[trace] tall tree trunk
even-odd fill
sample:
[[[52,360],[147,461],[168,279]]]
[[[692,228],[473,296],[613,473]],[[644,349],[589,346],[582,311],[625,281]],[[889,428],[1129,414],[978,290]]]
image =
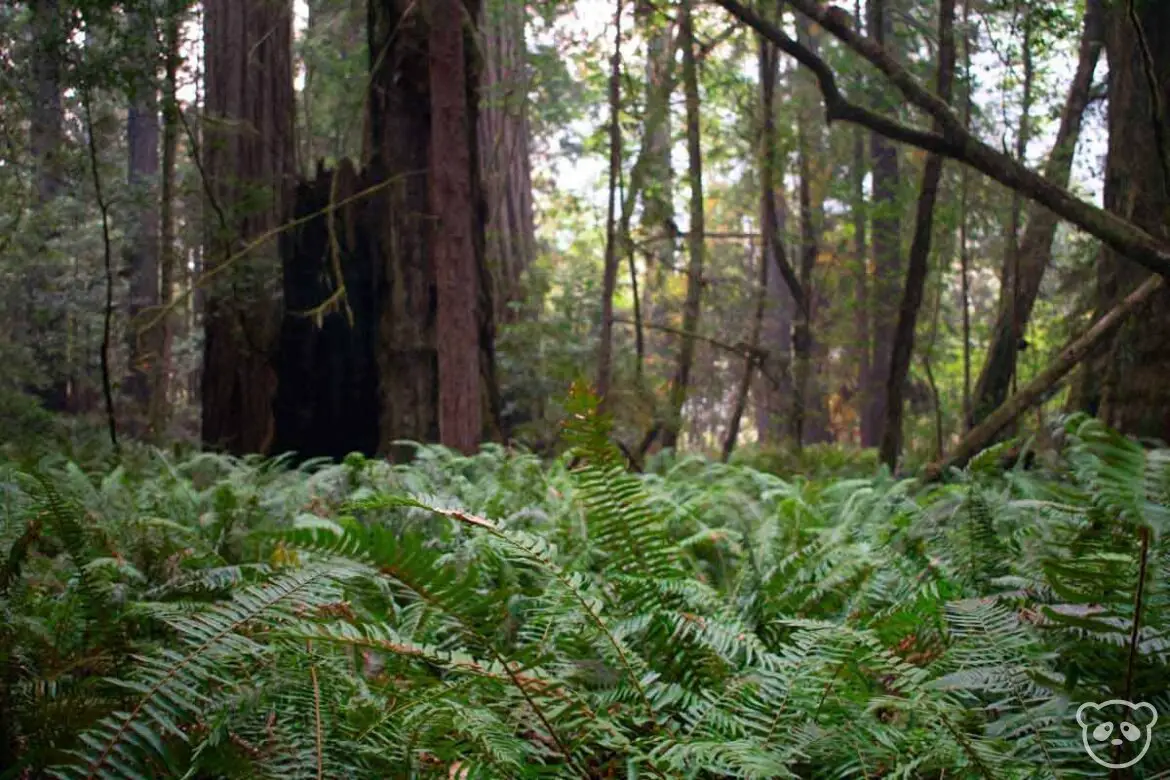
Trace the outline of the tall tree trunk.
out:
[[[132,435],[143,435],[149,416],[151,398],[153,366],[162,356],[161,327],[145,328],[146,321],[156,315],[160,295],[158,182],[160,134],[156,74],[149,71],[133,81],[130,92],[130,105],[127,118],[128,183],[137,207],[131,218],[125,260],[130,277],[128,345],[129,367],[126,390],[135,411],[129,417]],[[155,55],[153,21],[144,14],[135,19],[136,34],[143,42],[145,62],[154,62]]]
[[[970,269],[968,231],[970,182],[970,168],[962,166],[960,175],[959,232],[959,253],[960,269],[959,302],[961,318],[961,348],[963,372],[962,399],[962,431],[968,430],[973,424],[971,380]],[[964,68],[963,127],[970,129],[973,98],[973,85],[971,67],[971,52],[972,48],[970,15],[972,0],[964,0],[963,28]]]
[[[873,179],[872,208],[872,240],[874,259],[874,271],[871,289],[873,354],[870,362],[871,372],[865,393],[866,402],[862,417],[862,446],[869,447],[878,445],[886,415],[889,377],[898,309],[896,302],[900,296],[902,274],[901,243],[902,225],[899,206],[900,174],[897,147],[881,134],[870,133],[870,151]],[[893,38],[893,26],[886,0],[871,0],[868,6],[867,32],[878,44],[885,45]]]
[[[464,0],[456,7],[403,0],[370,0],[368,7],[371,76],[365,142],[367,165],[361,176],[365,186],[383,186],[361,209],[360,252],[382,264],[372,273],[376,286],[378,333],[374,350],[378,368],[379,451],[401,461],[411,457],[414,448],[399,441],[429,442],[445,440],[462,449],[472,449],[483,434],[484,404],[498,420],[499,401],[495,386],[492,299],[484,258],[485,244],[477,137],[479,72],[470,41],[480,9],[477,0]],[[456,53],[455,29],[436,30],[438,24],[454,23],[459,18],[462,79],[455,90],[450,61],[443,68],[444,87],[438,94],[430,49],[439,35],[445,49],[437,58],[447,61]],[[442,176],[442,187],[460,193],[454,200],[468,203],[466,217],[433,186],[447,154],[458,158]],[[434,218],[457,221],[466,238],[435,229]],[[462,311],[440,311],[453,294],[456,300],[472,300]],[[434,264],[458,261],[458,278]],[[460,399],[454,407],[440,411],[448,392]],[[480,350],[477,370],[468,357],[475,342]],[[440,354],[453,365],[441,372]],[[463,386],[441,387],[446,379]],[[453,438],[442,431],[441,416]],[[443,138],[441,153],[433,144]],[[458,249],[445,243],[454,239]]]
[[[439,415],[440,443],[467,454],[477,451],[483,426],[480,385],[477,261],[473,239],[473,214],[470,148],[474,132],[468,118],[466,71],[461,0],[429,0],[430,37],[429,50],[432,111],[431,148],[444,153],[431,155],[430,204],[435,218],[432,249],[437,292],[437,342],[439,377]]]
[[[206,292],[204,316],[205,338],[202,386],[203,416],[203,443],[238,454],[267,451],[273,436],[272,402],[276,386],[274,351],[279,320],[279,254],[276,242],[268,242],[238,259],[232,258],[250,240],[283,223],[290,211],[291,185],[296,168],[293,132],[295,116],[292,70],[292,12],[290,0],[208,0],[204,4],[206,81],[206,109],[211,121],[205,124],[204,149],[211,221],[207,271],[222,271]]]
[[[663,435],[663,446],[669,448],[676,448],[682,425],[682,412],[688,392],[696,347],[696,335],[700,322],[705,245],[705,224],[703,187],[699,92],[691,0],[682,0],[680,23],[680,44],[683,54],[682,70],[686,109],[688,160],[688,177],[690,188],[690,224],[688,234],[688,251],[689,257],[686,296],[683,307],[682,334],[677,369],[670,388],[668,416]]]
[[[1018,342],[1022,334],[1022,325],[1016,316],[1020,279],[1020,230],[1023,206],[1023,195],[1017,190],[1012,190],[1010,199],[1009,220],[1005,251],[1000,277],[1000,309],[1009,312],[1010,338],[1013,343]],[[1025,4],[1022,9],[1022,56],[1023,76],[1020,108],[1021,112],[1017,130],[1015,154],[1020,164],[1027,165],[1027,152],[1030,139],[1030,116],[1032,108],[1035,72],[1032,48],[1033,40],[1033,15],[1029,5]],[[1010,383],[1014,392],[1016,385],[1016,351],[1012,352]]]
[[[483,187],[488,213],[486,233],[486,262],[491,274],[495,322],[503,323],[516,321],[515,305],[526,298],[521,283],[523,274],[535,258],[536,249],[532,191],[528,107],[528,82],[524,32],[526,18],[523,4],[488,0],[482,7],[479,24],[482,52],[478,138]]]
[[[172,300],[176,268],[179,259],[177,255],[175,215],[175,192],[178,143],[178,71],[180,59],[180,21],[178,9],[171,7],[164,23],[165,68],[163,106],[162,164],[160,192],[160,286],[159,303],[163,310],[162,320],[159,324],[159,353],[152,365],[150,405],[148,411],[148,435],[156,442],[162,442],[170,416],[170,381],[172,369],[172,348],[175,326],[175,316],[169,309]]]
[[[819,134],[815,129],[810,110],[817,100],[815,84],[808,74],[801,74],[797,135],[801,229],[801,250],[798,277],[804,303],[798,310],[793,336],[794,376],[793,408],[790,423],[790,436],[797,449],[807,442],[822,442],[830,439],[827,423],[828,418],[820,374],[823,366],[816,363],[814,356],[821,349],[814,336],[814,319],[819,303],[813,277],[819,251],[820,230],[823,223],[823,204],[819,195],[814,197],[814,165],[825,156]],[[818,46],[805,17],[798,17],[798,39],[815,54]]]
[[[603,404],[606,400],[611,386],[613,370],[613,301],[616,290],[619,259],[617,226],[618,190],[617,186],[621,168],[620,100],[621,50],[621,23],[623,0],[615,0],[614,25],[614,50],[612,55],[609,88],[610,129],[610,156],[607,228],[603,276],[601,329],[599,346],[597,392]]]
[[[916,216],[916,221],[889,369],[886,416],[880,451],[883,461],[893,472],[902,448],[903,392],[908,381],[915,340],[917,322],[927,277],[935,207],[943,163],[942,156],[930,154],[925,162]],[[955,0],[941,0],[939,11],[939,61],[937,78],[938,94],[945,102],[950,100],[955,65],[954,24]],[[941,131],[936,122],[936,131]]]
[[[1016,253],[1018,274],[1014,294],[1001,303],[986,358],[976,388],[973,416],[975,423],[1003,403],[1011,385],[1019,339],[1028,323],[1048,264],[1058,221],[1056,215],[1039,205],[1031,204],[1025,231]],[[1087,0],[1077,67],[1065,101],[1055,142],[1046,163],[1044,173],[1048,181],[1067,188],[1085,109],[1089,101],[1093,76],[1104,41],[1103,14],[1100,0]],[[1008,304],[1014,302],[1014,311]]]
[[[1106,16],[1106,44],[1109,62],[1109,139],[1104,196],[1107,209],[1165,241],[1170,240],[1170,149],[1167,145],[1170,98],[1170,4],[1151,2],[1134,3],[1132,19],[1126,2],[1111,3]],[[1126,433],[1170,441],[1170,293],[1163,284],[1135,317],[1126,323],[1114,337],[1113,348],[1095,358],[1084,373],[1085,387],[1080,397],[1109,424]],[[1099,312],[1109,310],[1147,277],[1149,273],[1113,251],[1105,251],[1100,259],[1097,291]]]
[[[675,55],[670,18],[650,0],[636,0],[635,15],[647,41],[646,75],[647,89],[646,109],[647,119],[643,152],[647,158],[641,224],[650,235],[662,235],[670,238],[655,243],[647,259],[654,265],[643,288],[644,309],[649,322],[661,324],[665,308],[660,300],[667,270],[674,266],[675,246],[675,219],[673,199],[673,179],[670,107],[675,77]]]

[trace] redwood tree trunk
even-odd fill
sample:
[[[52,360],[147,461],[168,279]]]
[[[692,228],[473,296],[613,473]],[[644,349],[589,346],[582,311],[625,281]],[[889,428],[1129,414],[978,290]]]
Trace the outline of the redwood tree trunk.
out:
[[[129,374],[126,390],[135,408],[130,418],[132,435],[141,435],[149,416],[152,386],[152,365],[162,357],[161,327],[144,328],[147,320],[157,314],[160,278],[158,188],[160,132],[159,127],[158,96],[154,75],[150,73],[132,84],[127,122],[128,182],[136,206],[130,225],[125,257],[130,276],[129,317]],[[153,41],[153,21],[144,15],[135,20],[135,28],[144,41]],[[153,44],[147,42],[144,53],[150,62],[155,54]]]
[[[479,77],[466,20],[479,18],[478,0],[431,0],[420,8],[413,0],[371,0],[368,6],[371,68],[364,182],[389,184],[368,200],[364,228],[370,235],[368,253],[383,263],[375,278],[380,279],[376,359],[378,364],[379,450],[398,460],[410,457],[413,448],[394,444],[398,441],[432,442],[442,440],[466,450],[475,447],[483,433],[483,406],[498,418],[499,400],[495,387],[491,292],[484,260],[486,216],[481,208],[476,106]],[[441,413],[441,402],[454,397],[460,400]],[[441,144],[441,152],[431,155],[433,143]]]
[[[205,335],[202,393],[203,405],[202,437],[205,444],[239,454],[267,451],[273,436],[272,402],[276,384],[274,352],[279,321],[279,255],[277,242],[270,241],[237,259],[231,259],[250,240],[283,223],[289,213],[292,180],[295,174],[294,105],[292,70],[292,9],[290,0],[208,0],[204,3],[206,80],[206,112],[212,120],[204,128],[205,171],[208,178],[209,202],[205,213],[211,225],[206,264],[208,272],[232,262],[206,291],[204,317]]]
[[[473,137],[469,129],[461,0],[430,0],[430,35],[429,48],[432,113],[431,141],[433,149],[444,152],[430,156],[430,204],[435,218],[432,249],[437,291],[437,341],[439,380],[439,423],[441,444],[469,454],[478,449],[482,427],[477,309],[478,300],[477,265],[472,235],[473,218],[470,141]]]
[[[871,288],[873,353],[870,362],[871,371],[864,394],[866,399],[862,417],[862,445],[868,447],[877,446],[880,440],[887,402],[887,389],[902,281],[901,236],[902,225],[899,209],[900,170],[897,147],[890,140],[876,133],[870,133],[870,147],[873,181],[872,241],[874,260],[874,271]],[[886,7],[886,0],[870,0],[868,26],[869,36],[882,45],[892,37],[892,22]]]
[[[1166,113],[1170,104],[1170,3],[1136,2],[1137,24],[1130,20],[1126,3],[1114,3],[1107,10],[1106,41],[1109,63],[1109,142],[1104,193],[1106,208],[1161,239],[1170,241],[1170,153]],[[1126,433],[1170,441],[1170,292],[1163,284],[1141,310],[1116,333],[1112,348],[1088,365],[1084,375],[1083,403],[1111,425]],[[1098,310],[1105,312],[1146,279],[1148,272],[1115,252],[1105,250],[1099,265]],[[1143,50],[1149,50],[1152,60],[1148,74],[1143,59]],[[1146,41],[1143,47],[1139,38],[1139,29]],[[1152,100],[1151,88],[1156,91],[1157,101]]]
[[[483,191],[488,213],[485,261],[491,272],[494,317],[497,324],[516,320],[515,304],[524,302],[525,294],[521,286],[522,275],[534,259],[536,251],[531,172],[525,41],[524,32],[526,18],[523,4],[489,0],[481,10],[479,26],[483,55],[479,84],[480,94],[477,135]]]

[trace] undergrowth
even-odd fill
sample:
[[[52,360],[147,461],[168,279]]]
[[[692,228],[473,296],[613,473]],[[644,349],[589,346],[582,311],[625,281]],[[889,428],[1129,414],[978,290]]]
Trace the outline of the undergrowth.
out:
[[[1168,650],[1170,451],[1144,449],[1083,417],[1068,421],[1067,449],[1054,469],[1001,472],[991,452],[945,484],[928,487],[886,476],[786,478],[750,465],[680,458],[647,475],[631,475],[588,398],[576,397],[564,432],[573,450],[554,463],[494,446],[468,458],[422,445],[410,466],[358,458],[299,466],[202,454],[178,460],[157,452],[98,475],[63,460],[0,468],[0,756],[4,777],[773,778],[1022,778],[1107,776],[1085,753],[1078,705],[1118,698],[1149,703],[1170,718]],[[1151,749],[1131,771],[1143,778],[1170,768],[1170,739],[1157,723]]]

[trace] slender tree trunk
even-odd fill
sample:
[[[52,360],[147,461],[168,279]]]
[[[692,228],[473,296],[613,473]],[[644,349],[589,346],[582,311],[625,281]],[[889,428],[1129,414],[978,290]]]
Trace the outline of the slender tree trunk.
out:
[[[473,216],[470,142],[473,137],[468,123],[465,55],[463,47],[462,0],[430,0],[430,32],[429,51],[432,110],[431,149],[445,151],[431,156],[430,202],[435,221],[432,248],[437,290],[437,342],[439,377],[439,423],[441,444],[468,454],[478,449],[482,429],[478,326],[476,315],[478,306],[477,265],[473,241]]]
[[[202,388],[204,444],[239,454],[267,451],[274,433],[272,404],[277,379],[273,360],[279,323],[279,251],[271,242],[237,259],[231,258],[251,239],[283,223],[290,211],[291,183],[296,170],[294,136],[295,107],[292,76],[292,12],[290,0],[207,0],[204,5],[207,114],[213,119],[205,125],[204,147],[211,222],[207,270],[213,271],[230,262],[207,291],[204,310],[205,336]]]
[[[909,257],[906,279],[894,340],[886,392],[887,398],[885,425],[880,450],[883,461],[893,472],[902,449],[903,391],[909,379],[917,322],[927,277],[935,206],[944,158],[932,153],[927,158],[924,168],[916,217],[915,231]],[[949,102],[952,89],[955,61],[954,32],[953,28],[955,0],[941,0],[939,14],[939,37],[938,94]]]
[[[621,23],[623,0],[615,0],[614,25],[614,50],[612,56],[609,90],[610,114],[610,149],[609,198],[603,279],[601,327],[598,366],[597,392],[603,404],[610,392],[613,370],[613,301],[616,289],[619,260],[617,226],[617,184],[621,168],[620,95],[621,59]]]
[[[159,122],[157,88],[154,73],[150,73],[132,83],[127,121],[128,183],[137,206],[131,219],[125,258],[130,277],[128,345],[129,367],[126,389],[133,407],[131,434],[141,435],[148,420],[151,401],[153,367],[162,356],[161,327],[145,328],[146,321],[155,316],[159,302],[159,220],[157,179],[159,171]],[[134,20],[137,34],[144,43],[146,61],[153,61],[155,55],[153,21],[144,15]]]
[[[760,360],[760,338],[768,289],[768,265],[766,252],[762,251],[759,254],[759,278],[755,309],[752,321],[748,344],[748,353],[745,358],[742,378],[735,399],[734,405],[722,451],[722,462],[728,462],[737,443],[743,416],[756,368]]]
[[[962,165],[960,184],[959,222],[960,298],[963,378],[962,407],[963,420],[961,430],[966,432],[973,424],[971,382],[971,333],[970,310],[970,261],[968,235],[970,168]],[[964,99],[963,126],[970,129],[973,98],[973,85],[971,67],[971,28],[970,15],[972,0],[965,0],[963,20],[964,68]]]
[[[1014,314],[1010,306],[1001,305],[986,358],[976,386],[974,417],[975,423],[1006,400],[1011,383],[1020,335],[1028,324],[1050,257],[1058,220],[1055,214],[1034,203],[1030,208],[1025,231],[1016,253],[1018,276],[1013,295],[1006,302],[1014,302]],[[1089,101],[1093,76],[1103,44],[1103,11],[1099,0],[1087,0],[1077,67],[1066,98],[1056,139],[1045,166],[1045,178],[1059,186],[1067,188],[1085,109]]]
[[[871,372],[865,394],[867,400],[862,419],[862,445],[866,447],[878,446],[887,412],[889,377],[898,312],[896,301],[900,296],[902,274],[901,243],[902,224],[899,205],[900,175],[897,147],[881,134],[870,133],[870,152],[873,180],[872,209],[872,239],[874,258],[874,271],[871,296],[873,323],[872,328],[873,354],[870,362]],[[886,0],[871,0],[868,6],[869,15],[867,30],[871,38],[880,45],[885,45],[893,38],[893,27]]]
[[[691,0],[682,0],[680,11],[680,43],[683,53],[682,70],[686,109],[688,160],[688,176],[690,188],[690,224],[688,234],[688,251],[689,257],[687,287],[683,310],[682,338],[677,369],[670,388],[668,418],[663,435],[663,446],[669,448],[676,448],[682,425],[682,412],[688,392],[696,347],[695,335],[699,329],[701,310],[702,281],[705,249],[705,222],[703,193],[700,112],[697,69]]]
[[[1125,2],[1110,3],[1106,17],[1106,44],[1109,62],[1109,139],[1104,194],[1107,209],[1164,241],[1170,241],[1170,105],[1170,4],[1143,2]],[[1124,433],[1170,441],[1170,293],[1163,284],[1133,318],[1116,333],[1112,348],[1087,364],[1080,397],[1087,408]],[[1115,251],[1105,251],[1098,265],[1098,311],[1107,311],[1143,282],[1149,273]]]

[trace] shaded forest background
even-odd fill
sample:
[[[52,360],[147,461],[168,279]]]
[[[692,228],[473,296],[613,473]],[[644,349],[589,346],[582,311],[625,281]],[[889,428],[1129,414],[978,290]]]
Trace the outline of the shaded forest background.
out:
[[[1170,298],[1161,280],[1170,268],[1170,173],[1165,106],[1170,99],[1170,8],[1153,0],[858,2],[851,9],[814,3],[450,0],[293,3],[279,0],[33,0],[0,7],[0,322],[2,438],[21,451],[64,437],[71,447],[115,447],[126,438],[247,453],[408,457],[411,442],[439,442],[468,453],[489,439],[554,450],[569,385],[591,384],[617,421],[615,435],[635,464],[664,445],[729,456],[738,444],[786,452],[821,443],[876,449],[889,466],[955,465],[1004,434],[1045,434],[1052,415],[1082,409],[1135,437],[1170,439]]]

